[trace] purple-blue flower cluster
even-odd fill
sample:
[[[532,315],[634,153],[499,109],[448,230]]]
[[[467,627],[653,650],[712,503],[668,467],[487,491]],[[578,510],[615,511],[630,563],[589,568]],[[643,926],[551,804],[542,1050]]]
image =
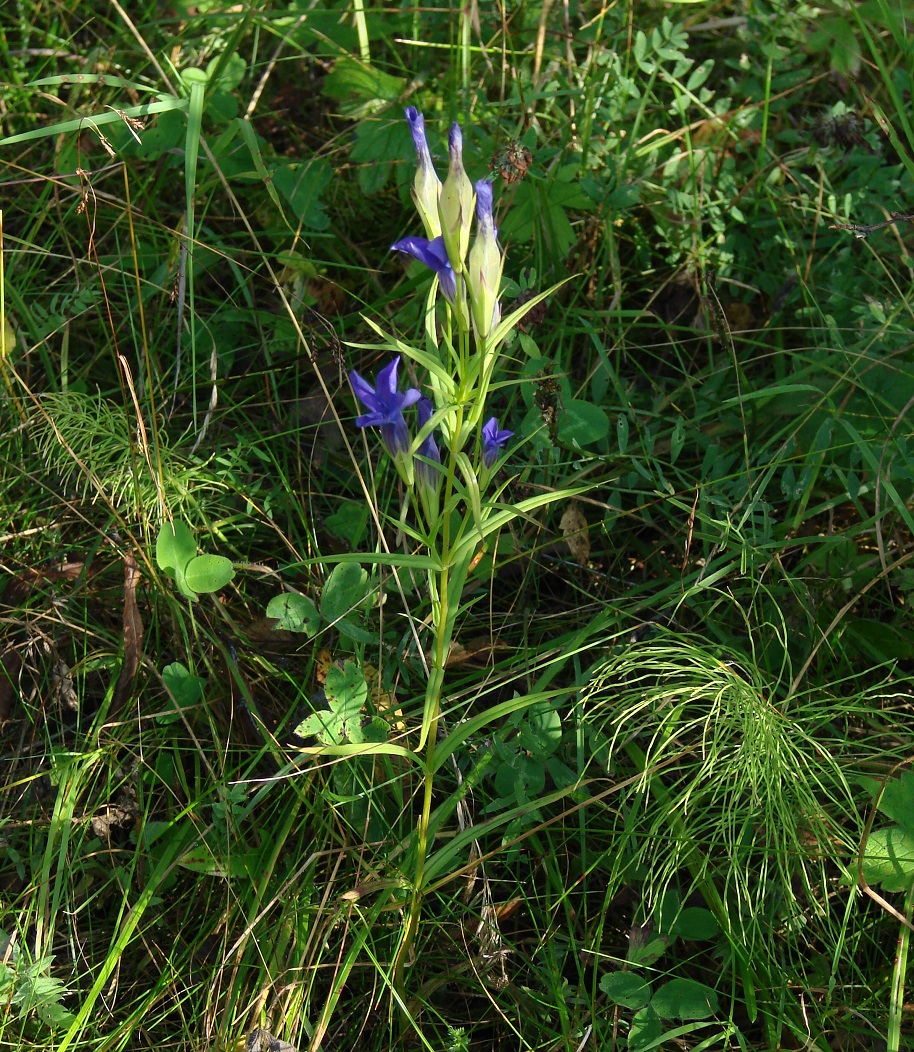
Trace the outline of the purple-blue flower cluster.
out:
[[[513,432],[501,429],[495,416],[479,426],[499,340],[489,339],[500,323],[501,312],[498,297],[503,262],[494,218],[492,184],[485,180],[472,184],[462,165],[463,136],[460,127],[452,124],[448,139],[449,168],[444,183],[438,179],[426,138],[424,117],[415,107],[408,107],[406,114],[418,161],[411,191],[426,236],[409,235],[394,243],[391,249],[411,255],[433,271],[461,336],[461,363],[468,362],[471,326],[476,335],[476,379],[470,382],[478,398],[471,413],[463,416],[447,403],[451,395],[442,393],[440,376],[435,389],[439,417],[448,420],[443,428],[451,454],[457,454],[476,432],[481,486],[487,481]],[[398,389],[399,355],[378,372],[374,386],[355,371],[350,373],[352,388],[367,412],[355,419],[358,427],[379,427],[384,444],[406,484],[417,486],[428,521],[438,518],[437,492],[444,475],[441,456],[432,422],[437,407],[416,388]],[[417,439],[412,439],[404,410],[416,405]],[[477,230],[471,246],[470,237],[474,214]],[[454,389],[464,382],[462,375]]]
[[[488,337],[501,319],[498,296],[502,267],[502,257],[493,216],[492,184],[484,179],[472,185],[463,167],[462,156],[462,133],[459,124],[452,124],[448,138],[449,170],[443,185],[435,172],[425,134],[424,117],[414,106],[405,109],[418,160],[412,196],[426,232],[426,237],[411,236],[398,240],[390,248],[411,255],[430,268],[437,276],[443,294],[461,322],[469,326],[470,317],[479,340]],[[472,248],[468,245],[475,205],[477,232]],[[467,300],[471,309],[468,316],[464,305]],[[462,275],[466,282],[457,281]]]
[[[434,408],[432,402],[416,388],[409,388],[401,393],[398,389],[398,371],[401,358],[397,354],[390,363],[379,371],[373,386],[353,369],[349,375],[351,385],[358,398],[369,412],[356,418],[357,427],[380,427],[383,444],[393,458],[404,458],[409,455],[411,444],[408,426],[402,410],[417,404],[418,429],[422,430],[431,420]],[[441,458],[433,430],[418,444],[415,477],[420,484],[435,490],[440,481]],[[482,427],[482,461],[487,469],[494,465],[507,441],[513,436],[513,431],[500,429],[496,418],[492,417]]]

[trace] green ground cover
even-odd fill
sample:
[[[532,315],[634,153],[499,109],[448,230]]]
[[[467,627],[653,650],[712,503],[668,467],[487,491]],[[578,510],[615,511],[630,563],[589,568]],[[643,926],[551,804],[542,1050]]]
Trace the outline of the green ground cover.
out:
[[[19,1],[0,10],[2,207],[0,375],[0,1047],[57,1050],[273,1049],[586,1050],[914,1049],[908,942],[914,916],[914,627],[907,612],[914,571],[914,361],[912,280],[914,9],[902,0],[712,3],[486,3],[432,7],[352,3]],[[451,123],[460,122],[468,177],[491,180],[503,264],[500,330],[430,299],[431,271],[389,246],[424,229],[410,199],[417,163],[406,108],[422,112],[433,162],[444,179]],[[432,425],[395,464],[351,389],[350,370],[373,380],[400,353],[400,387],[434,395]],[[430,499],[413,476],[430,433],[441,447],[440,487]],[[512,433],[490,463],[484,420]]]

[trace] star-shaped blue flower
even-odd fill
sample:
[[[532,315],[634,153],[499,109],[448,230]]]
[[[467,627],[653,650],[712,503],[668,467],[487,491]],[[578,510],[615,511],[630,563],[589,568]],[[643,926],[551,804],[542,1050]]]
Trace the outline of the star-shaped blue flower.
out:
[[[513,435],[513,431],[500,429],[496,418],[492,417],[482,427],[483,449],[483,462],[486,468],[492,468],[500,453],[501,449]]]
[[[391,246],[391,250],[403,252],[411,255],[437,273],[440,289],[450,304],[454,305],[457,289],[456,276],[448,257],[443,237],[439,236],[431,240],[416,236],[409,236],[400,240]]]
[[[350,371],[349,378],[354,392],[369,412],[356,418],[355,424],[360,427],[376,426],[380,428],[382,439],[389,453],[394,457],[408,453],[410,442],[407,427],[402,410],[414,404],[420,399],[422,393],[411,387],[401,394],[397,388],[397,375],[400,359],[399,355],[378,373],[374,387],[355,371]]]

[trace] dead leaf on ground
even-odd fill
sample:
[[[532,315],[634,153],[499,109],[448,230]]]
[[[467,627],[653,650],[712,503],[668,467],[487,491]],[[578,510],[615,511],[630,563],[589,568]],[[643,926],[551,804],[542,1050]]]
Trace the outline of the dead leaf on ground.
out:
[[[571,501],[561,517],[560,524],[564,539],[570,550],[573,557],[579,566],[587,567],[590,557],[590,544],[587,521],[577,502]]]
[[[263,616],[241,625],[243,636],[250,644],[257,644],[260,651],[267,650],[271,652],[297,650],[302,647],[303,638],[301,634],[276,627],[280,620],[276,618],[270,618]]]
[[[79,697],[75,688],[73,678],[70,667],[55,652],[55,658],[52,670],[52,687],[56,701],[64,708],[72,712],[78,712],[80,707]]]
[[[245,1052],[297,1052],[296,1048],[291,1044],[275,1037],[268,1030],[257,1028],[248,1035],[245,1046]]]
[[[127,829],[134,826],[137,810],[117,805],[105,806],[105,807],[90,819],[90,824],[93,834],[103,841],[110,844],[113,831]]]
[[[450,668],[470,661],[481,662],[488,662],[493,659],[496,651],[506,649],[505,644],[495,641],[489,636],[485,636],[469,640],[465,646],[457,641],[452,641],[445,662],[445,668]]]
[[[85,572],[88,576],[92,570],[83,560],[61,564],[59,568],[26,568],[10,580],[6,587],[3,597],[3,606],[15,607],[25,600],[32,588],[48,583],[54,583],[66,580],[76,580]]]
[[[131,553],[127,553],[124,558],[123,657],[123,661],[112,701],[111,711],[116,715],[132,693],[141,658],[144,635],[144,627],[136,600],[136,589],[140,576],[138,564]]]

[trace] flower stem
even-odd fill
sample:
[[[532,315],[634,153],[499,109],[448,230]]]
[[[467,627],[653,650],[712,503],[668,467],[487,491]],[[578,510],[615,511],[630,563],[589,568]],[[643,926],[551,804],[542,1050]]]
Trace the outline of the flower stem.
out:
[[[444,672],[463,589],[469,570],[470,558],[463,558],[452,565],[452,507],[453,484],[457,471],[456,455],[460,450],[449,448],[448,469],[445,475],[441,545],[442,569],[433,574],[429,582],[433,603],[433,620],[435,636],[426,692],[419,749],[425,748],[422,805],[417,825],[415,866],[407,919],[394,962],[392,980],[401,1002],[405,1003],[404,971],[417,935],[422,911],[424,871],[429,851],[429,835],[436,766],[436,757]],[[458,406],[455,436],[459,435],[463,424],[463,406]]]

